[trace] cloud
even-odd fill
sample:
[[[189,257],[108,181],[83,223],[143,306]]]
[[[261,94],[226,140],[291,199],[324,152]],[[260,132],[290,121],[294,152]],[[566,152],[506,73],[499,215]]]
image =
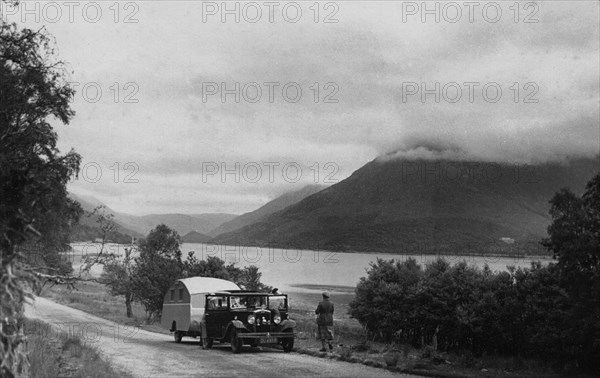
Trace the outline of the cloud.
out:
[[[101,101],[91,104],[78,95],[73,106],[78,113],[71,126],[58,128],[61,149],[76,148],[86,160],[98,162],[107,173],[114,163],[137,162],[144,181],[131,190],[109,183],[74,183],[75,187],[119,203],[136,203],[149,212],[167,209],[171,200],[173,211],[212,209],[247,210],[287,187],[282,184],[200,186],[202,162],[246,163],[251,162],[297,162],[306,168],[315,163],[336,162],[341,179],[377,156],[453,156],[463,159],[514,161],[560,160],[567,156],[591,156],[599,152],[599,38],[598,2],[538,2],[535,23],[521,22],[532,12],[521,4],[518,23],[509,3],[502,3],[502,20],[493,24],[482,19],[480,7],[471,23],[464,12],[460,22],[421,22],[420,14],[402,23],[402,2],[339,2],[338,24],[315,23],[307,6],[301,22],[222,23],[217,19],[203,24],[200,3],[139,3],[138,24],[115,24],[110,18],[96,24],[78,22],[47,25],[57,38],[62,58],[72,63],[74,81],[98,83],[104,91]],[[257,82],[264,92],[260,102],[234,101],[229,94],[223,104],[220,93],[203,102],[203,83],[225,83],[227,88]],[[286,102],[280,90],[287,83],[298,83],[304,94],[299,102]],[[497,103],[486,98],[482,88],[492,84],[499,86],[503,93]],[[279,82],[274,102],[267,101],[265,82]],[[136,103],[122,102],[131,90],[124,87],[128,82],[137,84]],[[407,83],[417,83],[420,92],[406,96]],[[435,88],[439,87],[439,103],[431,93],[422,97],[423,89]],[[449,101],[457,87],[463,92],[459,101]],[[323,98],[334,91],[338,102],[326,103]],[[467,83],[476,83],[472,102]],[[114,102],[114,83],[119,89],[119,101]],[[225,199],[209,192],[228,193]],[[324,86],[333,82],[335,91]],[[194,192],[209,200],[198,200]]]

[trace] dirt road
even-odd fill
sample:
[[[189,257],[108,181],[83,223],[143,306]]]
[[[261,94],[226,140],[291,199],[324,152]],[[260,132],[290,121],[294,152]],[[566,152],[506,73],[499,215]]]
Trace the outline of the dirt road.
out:
[[[76,333],[82,335],[86,342],[97,347],[105,359],[118,369],[129,373],[137,377],[199,376],[248,377],[306,376],[359,377],[408,377],[408,375],[394,374],[386,370],[292,353],[286,354],[281,351],[264,348],[262,351],[254,348],[245,347],[241,354],[233,355],[229,348],[217,346],[211,350],[202,350],[197,341],[190,339],[179,344],[175,343],[170,336],[122,326],[112,322],[66,306],[61,305],[44,298],[36,298],[35,303],[26,305],[25,315],[29,318],[37,319],[52,324],[51,331],[47,336],[55,338],[58,331]]]

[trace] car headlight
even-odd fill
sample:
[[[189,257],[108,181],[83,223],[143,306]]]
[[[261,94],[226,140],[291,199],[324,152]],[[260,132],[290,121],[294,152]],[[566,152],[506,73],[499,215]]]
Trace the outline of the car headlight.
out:
[[[275,319],[273,320],[275,324],[280,324],[281,320],[281,317],[277,315],[273,318]]]
[[[247,321],[251,325],[255,323],[255,316],[251,314],[251,315],[248,316]]]

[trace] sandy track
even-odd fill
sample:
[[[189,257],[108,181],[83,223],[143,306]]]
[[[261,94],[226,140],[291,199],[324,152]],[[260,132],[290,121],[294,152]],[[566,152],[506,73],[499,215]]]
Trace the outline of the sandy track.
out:
[[[265,348],[261,351],[253,348],[245,347],[241,355],[233,355],[229,348],[217,346],[211,350],[202,350],[197,341],[189,339],[178,345],[170,336],[127,327],[51,301],[47,299],[38,297],[33,304],[26,304],[25,313],[28,318],[39,319],[53,325],[52,329],[82,334],[89,344],[96,346],[106,360],[119,370],[127,372],[137,377],[203,376],[244,377],[310,376],[361,377],[408,377],[408,375],[395,374],[385,370],[373,368],[358,364],[353,364],[292,353],[286,354],[281,351]]]

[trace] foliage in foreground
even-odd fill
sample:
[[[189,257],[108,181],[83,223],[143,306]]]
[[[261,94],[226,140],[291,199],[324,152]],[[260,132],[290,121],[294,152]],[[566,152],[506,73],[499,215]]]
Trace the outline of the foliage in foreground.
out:
[[[441,258],[423,268],[412,259],[402,262],[377,260],[356,287],[356,299],[350,303],[350,315],[359,320],[371,336],[388,341],[394,340],[419,345],[437,343],[440,348],[447,350],[469,350],[478,355],[483,353],[537,357],[557,362],[563,366],[578,367],[592,370],[600,368],[600,175],[596,175],[588,184],[582,198],[566,190],[557,193],[551,201],[551,215],[554,222],[548,227],[549,237],[543,243],[557,257],[557,262],[544,267],[535,262],[529,269],[511,269],[507,272],[492,272],[487,266],[483,269],[469,266],[464,262],[452,266]]]
[[[69,179],[77,174],[81,157],[73,151],[62,155],[57,147],[57,135],[49,121],[68,124],[74,114],[69,104],[75,92],[68,86],[64,65],[55,59],[55,52],[52,39],[44,29],[37,31],[19,27],[14,23],[0,22],[0,252],[0,318],[2,323],[0,329],[0,375],[9,377],[26,372],[26,361],[21,345],[23,338],[20,319],[26,287],[35,287],[39,279],[53,279],[60,281],[69,268],[60,261],[57,254],[67,246],[70,228],[82,212],[79,204],[67,198],[66,185]],[[42,246],[33,249],[34,255],[23,255],[30,248],[21,248],[28,245]]]

